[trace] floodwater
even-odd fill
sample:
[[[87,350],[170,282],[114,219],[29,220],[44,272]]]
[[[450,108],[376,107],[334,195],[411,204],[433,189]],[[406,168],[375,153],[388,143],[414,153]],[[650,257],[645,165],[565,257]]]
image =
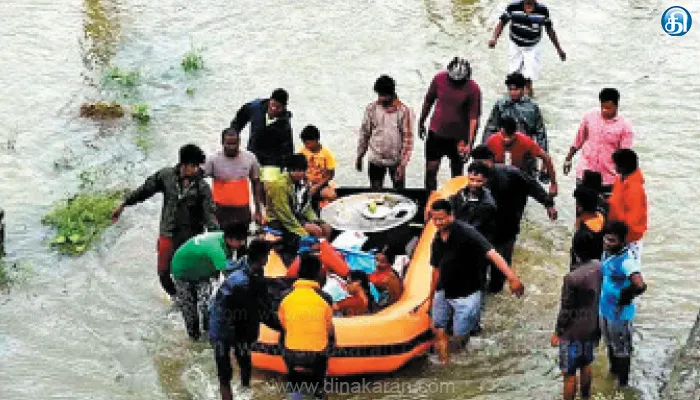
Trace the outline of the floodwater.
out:
[[[486,45],[504,2],[441,0],[352,1],[192,0],[33,0],[0,2],[1,86],[4,100],[0,103],[0,205],[6,210],[8,260],[19,262],[22,279],[0,298],[0,399],[56,398],[75,399],[216,399],[218,395],[213,360],[207,344],[188,344],[179,315],[172,313],[156,280],[154,251],[160,205],[158,198],[127,210],[118,224],[108,230],[96,249],[79,258],[65,258],[43,245],[50,232],[39,223],[53,202],[73,195],[86,180],[98,187],[135,186],[156,169],[175,163],[178,146],[194,141],[210,152],[218,148],[219,134],[241,104],[281,86],[288,89],[295,133],[310,122],[320,126],[324,143],[337,153],[340,184],[363,184],[367,177],[352,170],[357,130],[365,104],[373,99],[372,84],[380,73],[396,77],[400,97],[419,113],[423,95],[433,74],[456,54],[468,55],[484,95],[484,115],[504,89],[507,43],[505,32],[494,51]],[[664,1],[552,1],[547,2],[568,60],[561,64],[548,40],[544,38],[544,68],[536,94],[546,120],[558,172],[583,113],[597,105],[597,92],[606,85],[621,89],[621,112],[633,122],[650,202],[650,230],[645,240],[644,273],[650,289],[640,300],[632,381],[640,399],[655,399],[694,320],[700,298],[695,285],[700,217],[692,208],[698,195],[696,116],[698,27],[682,37],[669,37],[661,30],[660,15],[671,3]],[[560,177],[560,221],[548,222],[541,207],[531,204],[518,251],[517,268],[528,288],[523,300],[502,295],[489,299],[482,335],[446,369],[425,358],[380,381],[411,385],[403,391],[339,395],[343,398],[555,399],[561,389],[555,350],[547,345],[555,318],[573,217],[572,177]],[[148,103],[153,118],[148,129],[140,129],[128,118],[111,122],[95,122],[77,117],[81,102],[101,100]],[[103,87],[101,77],[110,66],[140,71],[140,84],[131,91]],[[179,62],[192,45],[201,50],[206,70],[192,76],[183,73]],[[423,185],[423,142],[417,142],[407,181],[410,187]],[[602,355],[595,364],[594,392],[613,393]],[[279,398],[264,374],[256,374],[255,398]],[[684,2],[692,14],[700,11],[696,3]]]

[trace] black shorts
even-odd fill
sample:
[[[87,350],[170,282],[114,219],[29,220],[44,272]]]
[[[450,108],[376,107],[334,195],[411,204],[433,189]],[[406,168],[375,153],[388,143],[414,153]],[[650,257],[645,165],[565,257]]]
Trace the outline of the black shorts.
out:
[[[425,156],[427,161],[439,161],[446,155],[452,162],[461,162],[461,157],[458,151],[457,145],[460,139],[452,138],[448,138],[436,136],[436,135],[433,131],[429,131],[425,147]]]

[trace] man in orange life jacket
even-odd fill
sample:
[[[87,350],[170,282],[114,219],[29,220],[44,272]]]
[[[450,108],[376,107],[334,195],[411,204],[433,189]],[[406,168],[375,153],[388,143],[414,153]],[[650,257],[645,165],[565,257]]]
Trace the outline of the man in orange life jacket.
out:
[[[240,134],[232,128],[223,129],[221,137],[223,150],[210,157],[207,157],[204,167],[205,176],[213,178],[213,200],[216,206],[216,217],[222,227],[238,223],[249,224],[251,220],[250,195],[250,187],[253,187],[253,197],[255,209],[254,216],[256,223],[261,224],[262,220],[261,206],[263,189],[260,179],[260,167],[254,154],[248,151],[240,149]]]

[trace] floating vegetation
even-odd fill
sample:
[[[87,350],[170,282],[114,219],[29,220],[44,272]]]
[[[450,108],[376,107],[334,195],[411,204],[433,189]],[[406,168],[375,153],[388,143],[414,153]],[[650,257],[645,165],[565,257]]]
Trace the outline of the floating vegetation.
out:
[[[192,87],[187,87],[186,92],[189,96],[193,96],[195,92],[195,89]]]
[[[12,265],[8,266],[4,260],[0,260],[0,289],[4,289],[8,287],[13,281],[13,279],[9,270],[12,266]]]
[[[187,52],[181,62],[181,66],[183,67],[184,71],[188,72],[200,70],[204,67],[203,60],[202,56],[200,54],[198,49],[192,48],[188,53]]]
[[[140,123],[144,124],[150,122],[150,117],[149,108],[146,103],[139,103],[132,106],[132,109],[131,113],[132,117]]]
[[[134,143],[144,154],[148,154],[150,150],[152,147],[152,139],[146,135],[139,135],[134,139]]]
[[[98,102],[93,104],[89,103],[82,104],[80,108],[80,116],[82,117],[102,120],[109,119],[114,119],[123,117],[125,113],[123,107],[119,104],[115,102],[108,103],[106,102]]]
[[[123,70],[118,67],[113,67],[105,73],[105,80],[107,81],[116,83],[122,86],[130,87],[134,87],[139,83],[140,77],[138,71],[131,71]]]
[[[54,239],[50,242],[51,247],[55,248],[62,253],[75,256],[80,255],[87,251],[94,242],[100,237],[103,232],[111,223],[111,214],[114,209],[121,201],[124,194],[122,190],[81,193],[68,200],[56,204],[50,212],[42,218],[42,223],[52,227],[56,230]]]
[[[625,400],[625,397],[623,393],[618,391],[613,395],[607,395],[600,393],[594,394],[592,398],[594,400]]]

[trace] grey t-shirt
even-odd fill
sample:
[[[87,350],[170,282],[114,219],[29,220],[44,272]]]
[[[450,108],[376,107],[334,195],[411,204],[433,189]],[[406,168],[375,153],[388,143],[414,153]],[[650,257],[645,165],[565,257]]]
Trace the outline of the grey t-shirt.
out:
[[[556,332],[562,340],[598,340],[599,301],[602,281],[601,277],[600,264],[599,260],[592,260],[576,267],[576,269],[565,276],[562,288],[561,304],[556,326]]]
[[[252,180],[256,180],[260,178],[260,166],[254,154],[244,149],[240,149],[239,153],[236,157],[232,158],[227,157],[220,151],[206,159],[204,166],[204,170],[205,176],[224,181],[248,178]]]

